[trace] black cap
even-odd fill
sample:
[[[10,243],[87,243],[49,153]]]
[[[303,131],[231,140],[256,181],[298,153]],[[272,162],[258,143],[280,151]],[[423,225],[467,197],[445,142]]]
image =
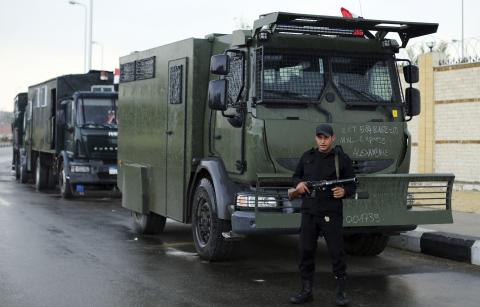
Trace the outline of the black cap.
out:
[[[321,124],[316,127],[316,135],[323,135],[329,137],[334,135],[334,133],[332,127],[328,124]]]

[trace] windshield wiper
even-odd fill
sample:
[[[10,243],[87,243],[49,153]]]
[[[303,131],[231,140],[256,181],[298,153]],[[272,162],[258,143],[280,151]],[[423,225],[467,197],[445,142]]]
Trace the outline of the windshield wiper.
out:
[[[357,89],[343,83],[339,82],[339,86],[340,85],[346,88],[357,95],[358,97],[363,98],[368,100],[372,100],[376,102],[378,102],[382,101],[377,98],[379,97],[372,94],[362,90]]]

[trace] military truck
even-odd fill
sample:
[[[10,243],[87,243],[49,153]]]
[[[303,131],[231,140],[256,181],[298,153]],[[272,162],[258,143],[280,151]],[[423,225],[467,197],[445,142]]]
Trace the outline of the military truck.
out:
[[[12,129],[12,146],[13,150],[12,163],[12,168],[15,172],[15,176],[17,180],[20,179],[20,149],[23,145],[23,136],[24,116],[28,100],[27,93],[20,93],[15,97],[14,102],[14,107],[13,120],[11,125]]]
[[[118,96],[114,89],[112,72],[100,71],[89,71],[88,73],[64,75],[29,87],[28,92],[28,103],[25,118],[25,129],[23,146],[21,150],[20,181],[25,183],[32,174],[37,190],[41,190],[54,187],[58,183],[63,198],[71,198],[76,192],[83,193],[89,188],[112,188],[116,186],[117,163],[117,136],[116,103]]]
[[[352,158],[358,181],[356,197],[344,201],[344,221],[346,248],[349,253],[357,255],[375,255],[383,251],[390,236],[413,229],[420,224],[452,223],[451,194],[454,176],[450,174],[409,174],[412,139],[406,123],[420,112],[420,92],[412,85],[420,80],[418,69],[407,60],[396,58],[397,53],[412,38],[437,32],[438,24],[334,17],[278,12],[264,15],[254,22],[252,31],[239,30],[227,35],[213,34],[201,39],[192,38],[125,56],[120,59],[119,110],[121,124],[119,128],[119,187],[123,193],[122,205],[132,211],[135,228],[140,233],[157,233],[164,230],[166,218],[191,224],[194,242],[200,257],[210,260],[226,258],[230,255],[235,241],[247,235],[261,233],[296,233],[300,224],[300,200],[288,200],[287,191],[292,185],[291,176],[302,153],[315,146],[314,137],[315,127],[321,123],[330,123],[336,133],[336,143]],[[399,72],[402,68],[408,86],[403,95]]]

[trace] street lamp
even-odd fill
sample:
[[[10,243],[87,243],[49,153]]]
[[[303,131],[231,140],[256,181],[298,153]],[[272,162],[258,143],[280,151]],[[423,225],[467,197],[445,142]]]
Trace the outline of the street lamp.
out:
[[[88,46],[87,39],[87,29],[88,25],[87,18],[87,6],[84,4],[83,3],[71,0],[69,2],[69,4],[74,5],[78,5],[84,8],[85,14],[84,36],[84,71],[85,69],[87,73],[89,69],[88,67],[87,69],[87,44]]]
[[[92,43],[98,45],[100,47],[101,51],[101,62],[100,69],[104,70],[103,69],[103,59],[104,49],[103,44],[97,41],[92,41]]]
[[[426,42],[427,47],[428,47],[430,52],[432,52],[434,45],[435,47],[435,42],[433,41],[428,41],[430,42]]]
[[[462,0],[461,3],[462,9],[461,7],[462,11],[462,60],[463,62],[464,54],[464,1]]]

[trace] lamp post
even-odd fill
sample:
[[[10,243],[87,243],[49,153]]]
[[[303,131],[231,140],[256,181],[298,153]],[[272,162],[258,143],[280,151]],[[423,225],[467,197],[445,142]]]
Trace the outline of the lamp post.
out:
[[[84,4],[76,1],[70,0],[69,3],[69,4],[74,5],[78,5],[84,8],[85,16],[84,35],[84,70],[88,72],[89,68],[87,68],[87,44],[88,46],[87,39],[87,29],[88,25],[87,18],[87,6]]]
[[[463,0],[461,1],[461,5],[462,13],[461,11],[462,33],[462,51],[462,62],[464,58],[464,2]]]
[[[104,49],[103,44],[97,41],[92,41],[92,43],[98,45],[100,47],[101,51],[101,60],[100,69],[104,70],[103,69],[103,59]]]
[[[87,72],[91,69],[92,65],[92,49],[93,39],[92,35],[93,21],[93,0],[90,0],[89,3],[90,10],[89,19],[90,23],[89,28],[89,35],[88,54],[89,54],[88,61],[88,68]]]

